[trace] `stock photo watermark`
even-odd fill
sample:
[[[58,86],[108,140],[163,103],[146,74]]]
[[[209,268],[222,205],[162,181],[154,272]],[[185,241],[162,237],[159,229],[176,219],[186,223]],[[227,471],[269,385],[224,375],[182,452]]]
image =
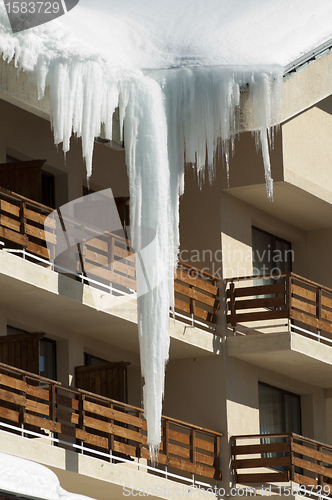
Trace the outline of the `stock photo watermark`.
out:
[[[233,487],[227,490],[224,487],[212,486],[208,488],[203,488],[199,485],[180,485],[172,487],[157,485],[153,487],[143,488],[133,488],[129,486],[123,486],[122,496],[126,497],[141,497],[154,496],[174,498],[198,496],[205,499],[218,498],[230,498],[259,497],[294,496],[305,497],[313,493],[322,498],[326,498],[330,495],[331,489],[327,483],[324,487],[320,486],[292,484],[290,485],[273,485],[266,486],[262,485],[258,487]]]
[[[79,0],[50,0],[52,1],[41,0],[37,1],[33,0],[22,1],[24,0],[4,0],[6,10],[13,33],[17,33],[49,22],[67,13],[79,3]]]
[[[249,274],[253,276],[264,276],[276,279],[280,278],[284,271],[285,263],[294,263],[294,251],[290,249],[286,250],[272,249],[269,245],[266,249],[256,250],[249,247],[245,250],[241,249],[236,249],[225,246],[223,250],[219,249],[213,251],[210,249],[204,249],[200,250],[196,249],[182,249],[179,254],[179,261],[191,266],[200,268],[195,270],[198,275],[205,272],[210,273],[220,279],[224,276],[247,276]]]

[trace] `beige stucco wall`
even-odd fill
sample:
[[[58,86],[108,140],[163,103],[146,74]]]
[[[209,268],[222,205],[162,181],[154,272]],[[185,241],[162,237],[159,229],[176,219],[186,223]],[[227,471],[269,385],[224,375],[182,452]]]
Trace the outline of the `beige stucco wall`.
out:
[[[251,276],[253,272],[252,257],[252,225],[277,236],[290,242],[292,246],[293,256],[292,270],[296,273],[305,276],[307,275],[307,236],[306,232],[273,216],[237,199],[226,192],[222,190],[221,195],[221,210],[222,214],[221,219],[223,263],[223,277],[227,278],[241,276]]]
[[[325,286],[332,288],[332,267],[331,263],[332,249],[332,228],[322,229],[308,232],[307,236],[308,246],[308,278]],[[332,218],[332,211],[331,213],[331,220]]]
[[[332,97],[330,96],[313,107],[309,109],[282,125],[282,141],[283,155],[284,175],[285,181],[295,185],[307,192],[311,193],[321,199],[331,203],[332,183],[332,179],[330,174],[332,163],[332,144],[331,140],[332,124]]]
[[[0,163],[4,163],[8,154],[20,160],[43,159],[47,160],[43,168],[56,176],[56,201],[58,206],[69,201],[82,196],[83,183],[86,182],[86,171],[82,157],[81,140],[72,137],[70,151],[64,156],[60,144],[57,148],[54,144],[53,132],[49,121],[38,116],[32,114],[0,99],[0,111],[2,118],[0,126]],[[90,182],[91,188],[112,188],[114,196],[128,196],[128,182],[124,156],[124,151],[116,151],[104,145],[95,143],[93,161],[93,172]]]

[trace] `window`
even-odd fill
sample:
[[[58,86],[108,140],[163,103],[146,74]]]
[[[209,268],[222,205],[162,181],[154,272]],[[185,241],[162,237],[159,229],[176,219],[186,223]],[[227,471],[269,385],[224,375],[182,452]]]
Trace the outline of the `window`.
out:
[[[294,433],[301,435],[301,405],[300,396],[263,383],[259,383],[259,406],[260,428],[260,434],[271,434]],[[261,444],[266,444],[281,443],[286,441],[286,437],[281,438],[276,437],[272,438],[261,438]],[[280,453],[263,453],[262,458],[282,457],[287,455]],[[279,466],[275,469],[282,471],[287,470],[287,466]],[[296,473],[303,474],[302,469],[296,467]],[[303,458],[299,455],[295,455],[299,458]]]
[[[56,380],[57,376],[56,369],[56,342],[50,339],[44,338],[40,340],[40,344],[40,375],[53,380]]]
[[[252,239],[253,265],[254,275],[268,275],[275,276],[277,279],[281,274],[293,271],[292,270],[292,254],[291,243],[276,236],[255,227],[252,227]]]
[[[285,433],[292,432],[301,434],[301,407],[300,396],[263,383],[259,383],[259,406],[260,428],[260,434],[266,434]]]
[[[102,364],[106,364],[110,362],[108,361],[103,359],[87,353],[84,353],[84,365],[87,366],[97,365]]]
[[[41,186],[42,204],[47,206],[51,208],[55,208],[55,176],[46,172],[42,171],[41,174]]]

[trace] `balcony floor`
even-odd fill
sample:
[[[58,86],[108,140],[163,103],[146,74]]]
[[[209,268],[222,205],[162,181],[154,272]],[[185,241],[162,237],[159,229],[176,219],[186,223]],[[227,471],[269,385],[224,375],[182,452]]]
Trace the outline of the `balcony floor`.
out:
[[[136,299],[123,301],[123,299],[81,283],[41,266],[4,251],[0,251],[0,306],[12,310],[13,316],[18,309],[23,314],[43,320],[65,329],[96,338],[133,353],[139,362],[139,350],[137,324],[137,306]],[[169,332],[171,339],[171,345],[170,358],[175,359],[204,356],[214,354],[221,354],[221,338],[212,333],[188,326],[177,320],[170,320]]]
[[[39,463],[46,466],[56,474],[62,487],[68,491],[100,500],[124,500],[124,486],[137,492],[138,490],[155,492],[154,498],[171,499],[175,497],[171,494],[178,489],[187,492],[190,488],[189,484],[183,485],[165,478],[146,473],[145,469],[138,470],[138,465],[134,462],[130,464],[112,464],[96,458],[80,454],[51,445],[41,438],[29,439],[0,431],[0,451],[12,455]],[[199,492],[191,489],[190,497],[194,500],[200,498]]]
[[[332,373],[332,347],[290,331],[285,326],[285,330],[277,333],[255,334],[240,336],[228,337],[227,342],[227,347],[228,355],[242,360],[260,367],[284,374],[284,375],[304,382],[326,388],[331,387]]]

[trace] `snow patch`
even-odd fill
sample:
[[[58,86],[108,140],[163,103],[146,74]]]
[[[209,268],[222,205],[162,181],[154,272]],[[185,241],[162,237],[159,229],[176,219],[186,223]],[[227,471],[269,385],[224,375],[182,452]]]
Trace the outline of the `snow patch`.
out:
[[[46,500],[90,500],[89,497],[68,492],[62,488],[56,475],[46,467],[34,462],[0,452],[0,490],[16,494],[29,496]]]

